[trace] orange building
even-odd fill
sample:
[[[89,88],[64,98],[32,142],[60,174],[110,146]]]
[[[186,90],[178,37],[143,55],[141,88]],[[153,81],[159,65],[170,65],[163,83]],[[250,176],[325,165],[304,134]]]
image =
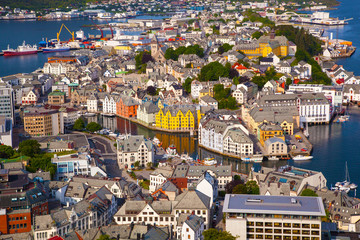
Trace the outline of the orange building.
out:
[[[31,213],[30,209],[21,209],[19,210],[12,210],[11,212],[7,213],[7,220],[8,220],[6,224],[8,227],[8,233],[11,234],[17,233],[30,232],[31,230]],[[3,222],[0,222],[0,225],[3,225]]]
[[[116,104],[116,114],[119,116],[127,118],[136,117],[137,115],[137,109],[139,105],[139,104],[136,100],[131,97],[127,96],[121,96],[119,100]]]

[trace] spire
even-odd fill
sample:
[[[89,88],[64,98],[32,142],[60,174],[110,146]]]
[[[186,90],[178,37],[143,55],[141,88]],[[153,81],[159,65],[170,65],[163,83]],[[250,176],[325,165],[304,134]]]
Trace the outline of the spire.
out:
[[[155,44],[153,43],[158,44],[158,40],[156,36],[156,34],[154,34],[152,40],[151,39],[151,44]]]

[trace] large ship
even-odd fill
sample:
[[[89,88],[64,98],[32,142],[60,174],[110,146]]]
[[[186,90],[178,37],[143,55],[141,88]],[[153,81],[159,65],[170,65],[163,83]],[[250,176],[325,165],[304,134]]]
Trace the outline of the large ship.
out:
[[[57,43],[54,47],[47,47],[42,49],[44,53],[49,52],[60,52],[69,51],[70,49],[70,47],[66,45]]]
[[[31,46],[31,45],[25,43],[25,40],[22,45],[18,46],[16,49],[12,49],[8,46],[9,47],[5,50],[3,50],[4,57],[5,56],[16,56],[23,55],[36,54],[37,52],[37,46],[35,45]]]
[[[353,19],[345,19],[341,20],[337,18],[330,18],[330,14],[327,12],[314,12],[311,16],[307,17],[302,16],[298,16],[294,17],[292,21],[304,24],[326,25],[329,26],[340,25],[344,25],[348,24],[348,21]]]

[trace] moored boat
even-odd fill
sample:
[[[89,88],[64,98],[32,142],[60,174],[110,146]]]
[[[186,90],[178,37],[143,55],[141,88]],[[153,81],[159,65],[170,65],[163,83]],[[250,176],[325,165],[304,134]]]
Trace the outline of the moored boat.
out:
[[[310,160],[314,157],[312,156],[306,156],[302,155],[298,155],[292,158],[294,161],[303,161]]]
[[[206,158],[200,162],[203,163],[201,164],[208,166],[216,165],[217,164],[217,160],[213,158]]]
[[[346,192],[346,193],[350,191],[351,190],[355,190],[358,186],[357,184],[353,183],[350,182],[350,178],[347,165],[347,163],[346,161],[345,168],[345,180],[341,182],[337,182],[334,187],[330,188],[333,190],[338,190]]]
[[[279,158],[275,156],[268,157],[268,160],[271,161],[275,161],[279,160]]]
[[[251,157],[249,157],[241,158],[242,161],[247,162],[262,162],[263,160],[263,155],[259,154],[255,154]]]
[[[18,56],[23,55],[36,54],[38,50],[36,45],[31,46],[31,45],[25,43],[25,40],[22,45],[18,46],[16,49],[12,49],[8,46],[9,47],[5,50],[3,50],[4,57],[5,56]]]

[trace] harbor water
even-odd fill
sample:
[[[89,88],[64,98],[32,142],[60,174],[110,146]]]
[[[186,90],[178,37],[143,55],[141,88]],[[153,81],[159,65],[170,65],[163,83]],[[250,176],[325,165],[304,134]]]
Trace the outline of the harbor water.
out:
[[[359,137],[356,133],[360,132],[360,108],[354,107],[349,110],[351,116],[350,121],[342,124],[322,125],[313,126],[309,128],[310,140],[313,144],[314,148],[313,153],[314,158],[310,161],[295,163],[291,160],[287,161],[262,162],[263,166],[273,167],[288,164],[323,172],[328,181],[328,186],[334,185],[338,181],[344,180],[345,176],[345,163],[347,160],[351,181],[359,185],[360,183],[360,162],[357,158],[360,156]],[[170,134],[162,132],[156,132],[117,117],[107,117],[100,116],[89,118],[89,121],[96,121],[103,124],[103,126],[114,131],[116,130],[122,133],[129,132],[133,134],[141,134],[152,139],[155,136],[159,138],[165,148],[171,144],[174,144],[180,154],[187,153],[194,158],[198,156],[201,158],[210,157],[215,157],[220,163],[227,164],[231,163],[234,171],[248,173],[252,166],[252,163],[244,163],[234,159],[230,159],[198,148],[197,139],[189,136],[188,134]],[[77,31],[84,25],[92,23],[87,19],[77,19],[79,20],[57,21],[0,21],[0,49],[6,49],[9,43],[14,48],[22,43],[23,40],[30,44],[36,44],[44,38],[56,38],[56,34],[63,21],[71,31]],[[330,12],[330,17],[349,18],[353,18],[348,25],[343,26],[329,27],[319,26],[325,29],[325,35],[329,36],[332,31],[334,37],[351,41],[358,49],[351,58],[342,59],[337,62],[343,65],[347,70],[352,71],[357,75],[360,75],[360,38],[360,1],[343,0],[341,4],[337,9]],[[3,76],[20,72],[30,72],[42,66],[50,55],[41,54],[36,55],[7,58],[0,56],[0,77]],[[88,28],[83,28],[86,34],[99,34],[98,30],[92,30]],[[64,31],[59,38],[63,39],[69,39],[71,35]]]

